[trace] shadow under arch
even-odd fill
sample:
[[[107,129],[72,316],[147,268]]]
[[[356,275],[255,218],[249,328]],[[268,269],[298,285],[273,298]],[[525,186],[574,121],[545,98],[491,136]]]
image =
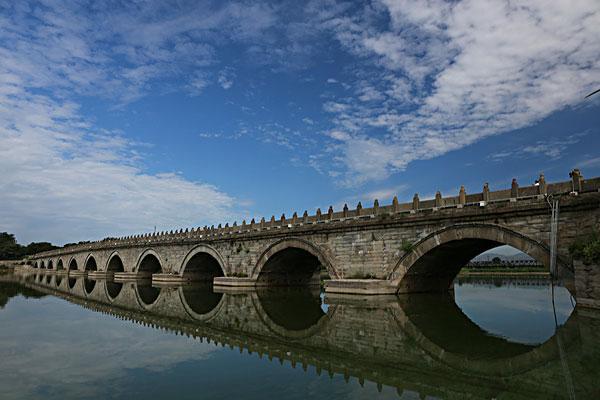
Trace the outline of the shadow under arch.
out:
[[[162,262],[160,257],[157,252],[152,249],[145,249],[140,255],[136,263],[135,272],[143,272],[151,274],[162,273]]]
[[[324,266],[331,278],[339,278],[339,274],[323,250],[316,245],[306,240],[298,238],[289,238],[280,240],[272,244],[260,255],[252,272],[252,278],[256,280],[259,285],[276,286],[301,286],[320,283],[320,267]]]
[[[59,258],[56,265],[56,269],[57,271],[64,270],[64,266],[62,258]]]
[[[535,345],[512,342],[506,339],[489,334],[466,316],[449,295],[435,294],[425,294],[416,296],[406,295],[398,295],[399,306],[390,311],[404,333],[415,341],[417,345],[433,358],[456,370],[473,375],[486,376],[500,376],[505,377],[517,375],[544,365],[552,361],[560,360],[560,351],[556,338],[559,334],[563,344],[568,348],[574,346],[579,341],[579,332],[575,310],[566,322],[549,338],[545,342]],[[431,312],[432,308],[436,310],[435,317]],[[445,325],[443,329],[439,328],[441,324]]]
[[[47,265],[47,269],[52,270],[53,270],[53,261],[51,260],[49,260]]]
[[[336,306],[330,304],[325,313],[322,309],[319,290],[311,290],[305,286],[301,288],[260,288],[256,291],[248,294],[251,298],[255,311],[263,324],[274,334],[287,340],[299,340],[311,337],[319,333],[326,328],[335,314]]]
[[[98,271],[97,264],[95,257],[91,254],[89,254],[86,259],[84,263],[84,270],[87,271]]]
[[[84,292],[86,296],[87,296],[91,295],[94,290],[96,286],[97,282],[95,279],[90,279],[86,277],[84,277]]]
[[[223,293],[217,293],[212,290],[212,284],[208,283],[205,284],[181,285],[178,289],[179,298],[187,314],[195,320],[207,322],[214,318],[220,311],[224,304],[224,297]]]
[[[115,273],[116,272],[124,272],[124,265],[122,261],[122,259],[118,251],[113,251],[115,252],[111,253],[108,259],[106,266],[106,271]]]
[[[68,267],[68,271],[77,271],[78,269],[78,265],[76,259],[73,257],[72,257],[69,262]]]
[[[549,266],[550,249],[544,244],[512,230],[501,226],[492,224],[467,223],[449,226],[428,235],[413,245],[412,250],[402,256],[388,277],[394,284],[400,293],[444,291],[448,289],[461,268],[476,256],[490,249],[503,245],[509,245],[527,254],[543,264]],[[562,262],[560,266],[567,267]]]
[[[179,270],[182,277],[189,281],[212,282],[215,277],[219,277],[226,276],[226,264],[220,253],[213,247],[205,244],[201,244],[190,250],[184,259]]]

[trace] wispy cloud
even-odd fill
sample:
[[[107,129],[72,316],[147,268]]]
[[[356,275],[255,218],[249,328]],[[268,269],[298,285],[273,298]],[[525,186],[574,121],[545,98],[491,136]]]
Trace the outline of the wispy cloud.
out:
[[[589,89],[600,85],[600,42],[590,38],[600,37],[600,4],[595,1],[580,1],[575,7],[570,1],[532,1],[512,3],[489,1],[431,2],[386,1],[365,6],[360,12],[352,13],[336,4],[328,8],[316,8],[315,18],[332,33],[346,49],[381,71],[365,75],[364,68],[360,70],[356,96],[331,100],[324,104],[324,111],[331,114],[336,125],[350,135],[335,146],[345,154],[339,168],[345,171],[347,184],[354,185],[370,180],[385,178],[391,173],[404,169],[413,160],[428,159],[469,145],[486,137],[528,126],[562,108],[578,104]],[[557,153],[549,148],[543,149],[538,146],[530,151],[541,151],[556,157]]]

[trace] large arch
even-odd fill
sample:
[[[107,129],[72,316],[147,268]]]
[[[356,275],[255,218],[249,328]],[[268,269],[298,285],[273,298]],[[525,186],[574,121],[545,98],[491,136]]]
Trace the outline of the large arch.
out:
[[[498,225],[469,223],[449,226],[428,235],[413,245],[412,250],[402,256],[388,277],[397,287],[399,292],[414,292],[443,291],[448,289],[461,268],[473,258],[485,251],[503,245],[509,245],[529,255],[546,266],[549,266],[550,253],[547,245],[512,230]]]
[[[96,271],[98,270],[97,265],[97,263],[93,255],[89,254],[84,264],[85,265],[84,270],[87,271]]]
[[[195,247],[187,254],[180,268],[180,273],[183,278],[190,281],[201,281],[212,282],[215,276],[216,277],[226,276],[226,270],[225,263],[219,252],[211,246],[202,244]]]
[[[278,241],[268,247],[259,257],[252,273],[252,278],[256,280],[259,285],[284,286],[292,286],[314,284],[319,284],[320,267],[324,265],[330,277],[335,278],[339,278],[339,274],[323,251],[315,245],[305,240],[298,238],[291,238]]]
[[[118,252],[114,251],[110,256],[107,263],[106,270],[108,272],[124,272],[124,265],[122,261],[122,259]]]
[[[139,272],[150,273],[150,274],[161,273],[163,272],[161,260],[159,256],[153,249],[148,249],[141,253],[136,264],[135,272]]]

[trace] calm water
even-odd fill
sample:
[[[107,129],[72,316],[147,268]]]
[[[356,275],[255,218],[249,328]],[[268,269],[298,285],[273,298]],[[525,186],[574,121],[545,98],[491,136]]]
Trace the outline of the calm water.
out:
[[[279,290],[215,293],[207,286],[155,287],[145,284],[93,281],[48,275],[10,276],[0,276],[0,395],[1,399],[127,398],[229,399],[304,398],[343,399],[496,398],[600,398],[600,315],[575,308],[568,291],[542,280],[461,280],[450,295],[372,296],[326,296],[311,290]]]

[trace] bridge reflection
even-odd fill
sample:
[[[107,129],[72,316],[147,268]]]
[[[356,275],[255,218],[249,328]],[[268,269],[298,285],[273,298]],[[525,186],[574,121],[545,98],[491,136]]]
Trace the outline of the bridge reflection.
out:
[[[338,295],[325,297],[323,305],[319,290],[301,289],[260,289],[245,291],[215,291],[210,284],[154,287],[148,281],[119,283],[103,280],[92,281],[82,278],[59,279],[59,275],[37,272],[18,276],[26,287],[57,296],[89,309],[202,340],[206,340],[282,361],[287,360],[293,365],[315,366],[317,373],[342,374],[348,379],[355,377],[362,383],[367,379],[381,385],[396,387],[398,391],[411,390],[427,396],[464,398],[465,394],[475,397],[549,398],[565,392],[566,376],[577,381],[575,387],[578,397],[589,398],[595,391],[598,374],[589,374],[589,365],[600,365],[600,315],[575,311],[550,339],[536,345],[519,343],[491,335],[468,318],[449,295],[380,296],[368,297]]]

